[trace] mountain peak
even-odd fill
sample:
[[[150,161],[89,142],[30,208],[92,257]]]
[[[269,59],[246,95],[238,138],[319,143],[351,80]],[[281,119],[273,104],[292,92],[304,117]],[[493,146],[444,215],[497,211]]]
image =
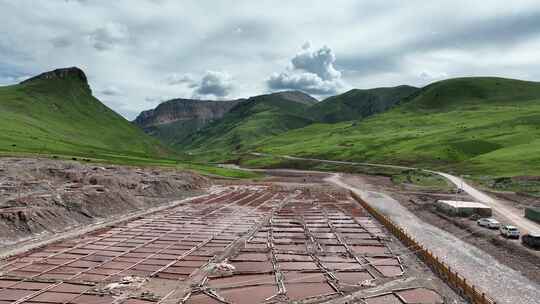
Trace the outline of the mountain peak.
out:
[[[290,91],[284,91],[268,94],[270,95],[279,97],[283,99],[299,103],[308,105],[312,105],[319,102],[318,101],[318,100],[311,96],[303,92],[296,90],[292,90]]]
[[[21,82],[22,83],[27,83],[32,82],[38,80],[61,79],[73,79],[78,80],[82,82],[87,83],[87,78],[84,72],[80,68],[76,67],[70,67],[66,68],[61,68],[46,72],[30,78]]]

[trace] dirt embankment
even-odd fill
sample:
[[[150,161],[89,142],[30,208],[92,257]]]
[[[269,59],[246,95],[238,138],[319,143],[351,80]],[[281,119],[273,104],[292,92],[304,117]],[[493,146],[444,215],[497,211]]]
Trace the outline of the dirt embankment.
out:
[[[165,169],[94,165],[45,159],[30,159],[2,158],[0,162],[0,246],[10,244],[41,233],[53,233],[60,232],[100,220],[136,211],[151,208],[171,201],[198,194],[210,185],[210,181],[206,178],[190,172]]]

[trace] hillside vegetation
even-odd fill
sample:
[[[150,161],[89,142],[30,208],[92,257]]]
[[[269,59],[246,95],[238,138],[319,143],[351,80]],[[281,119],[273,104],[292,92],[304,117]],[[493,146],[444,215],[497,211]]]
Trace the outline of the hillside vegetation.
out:
[[[368,90],[353,89],[345,93],[335,96],[330,97],[312,106],[308,111],[310,116],[316,121],[323,123],[333,123],[346,121],[357,120],[379,113],[386,111],[419,90],[419,88],[403,85],[398,87],[367,89]]]
[[[465,174],[503,176],[540,175],[540,98],[540,83],[499,78],[462,78],[446,80],[432,84],[415,93],[411,98],[386,112],[355,122],[344,122],[333,124],[315,124],[283,133],[259,143],[256,150],[273,154],[303,156],[330,159],[365,161],[394,164],[405,164],[418,167],[438,168]],[[264,166],[264,162],[259,161],[258,166]]]
[[[176,153],[160,144],[157,140],[147,135],[140,129],[107,107],[93,96],[83,71],[77,68],[67,68],[45,73],[15,85],[0,87],[0,156],[41,155],[65,159],[84,159],[88,161],[135,165],[153,165],[175,167],[196,171],[206,174],[243,178],[258,176],[247,172],[197,164],[178,162]]]
[[[83,72],[75,68],[52,71],[17,85],[0,87],[0,150],[15,152],[54,153],[80,155],[103,155],[112,154],[129,155],[139,157],[160,157],[167,156],[168,152],[154,139],[145,134],[122,117],[104,105],[92,95]]]
[[[224,161],[233,159],[237,157],[236,153],[248,150],[255,146],[262,140],[272,136],[280,134],[289,130],[300,128],[309,125],[312,121],[307,114],[307,110],[311,104],[307,102],[308,98],[303,93],[295,92],[295,95],[278,93],[253,97],[237,105],[221,119],[193,134],[184,141],[173,146],[179,150],[188,152],[197,159],[201,159],[209,161]]]

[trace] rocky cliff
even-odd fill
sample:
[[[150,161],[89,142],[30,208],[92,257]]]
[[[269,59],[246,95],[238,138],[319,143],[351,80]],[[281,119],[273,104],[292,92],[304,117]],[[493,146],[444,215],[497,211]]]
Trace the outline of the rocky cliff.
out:
[[[194,120],[199,120],[204,123],[220,118],[242,100],[215,101],[184,99],[174,99],[162,103],[154,109],[141,112],[139,116],[134,120],[134,123],[143,128],[145,128],[173,123],[179,121]]]
[[[213,121],[221,118],[235,106],[245,99],[217,101],[185,99],[173,99],[162,103],[154,109],[141,112],[133,122],[140,127],[147,133],[160,139],[164,142],[171,144],[179,142],[186,136],[198,130]]]

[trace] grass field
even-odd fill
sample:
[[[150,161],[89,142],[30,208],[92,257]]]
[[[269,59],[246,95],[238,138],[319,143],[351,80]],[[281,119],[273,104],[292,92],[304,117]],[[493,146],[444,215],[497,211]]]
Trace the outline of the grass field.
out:
[[[443,177],[439,175],[424,171],[420,170],[403,170],[401,173],[393,175],[391,179],[394,183],[398,184],[407,185],[413,185],[423,190],[440,191],[453,191],[456,187]]]
[[[413,99],[388,111],[357,122],[346,122],[334,124],[314,124],[267,139],[258,145],[256,151],[279,155],[291,155],[327,159],[377,162],[381,163],[410,165],[416,167],[436,169],[476,176],[503,176],[540,175],[540,99],[540,83],[496,78],[461,78],[440,82],[426,87]],[[264,159],[258,164],[264,166]]]

